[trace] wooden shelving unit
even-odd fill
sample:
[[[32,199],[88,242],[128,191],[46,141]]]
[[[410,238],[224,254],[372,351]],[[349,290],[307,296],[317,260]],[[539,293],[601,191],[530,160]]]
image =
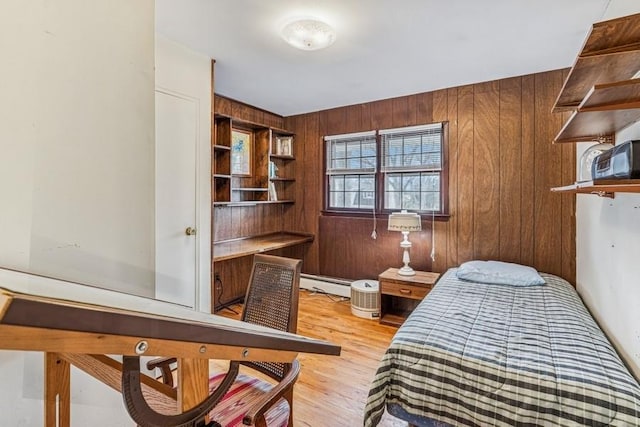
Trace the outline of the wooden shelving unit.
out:
[[[588,141],[601,141],[614,142],[615,133],[640,119],[640,79],[634,77],[640,72],[640,13],[594,24],[590,33],[567,78],[552,110],[556,112],[575,110],[556,137],[553,143],[572,143]],[[615,192],[640,193],[640,180],[600,180],[596,181],[580,182],[565,186],[552,188],[551,191],[562,193],[595,194],[604,197],[613,197]]]
[[[605,139],[612,140],[612,135],[632,123],[640,119],[640,79],[634,79],[619,82],[597,85],[592,88],[555,138],[554,142],[559,143],[588,141]]]
[[[271,127],[222,115],[214,115],[214,135],[212,147],[213,162],[213,204],[217,206],[238,205],[248,206],[259,203],[292,203],[294,193],[291,183],[295,182],[293,165],[295,158],[293,154],[293,133],[283,129]],[[244,131],[251,134],[251,172],[247,175],[236,175],[231,173],[231,164],[232,138],[234,130]],[[282,138],[289,140],[287,153],[273,153],[277,140]],[[272,161],[277,167],[279,172],[276,177],[270,177],[270,165]],[[277,197],[270,197],[269,185],[274,186]]]
[[[594,24],[591,31],[566,80],[553,108],[553,112],[571,111],[577,108],[594,85],[605,83],[616,82],[630,79],[637,73],[640,68],[640,13]]]

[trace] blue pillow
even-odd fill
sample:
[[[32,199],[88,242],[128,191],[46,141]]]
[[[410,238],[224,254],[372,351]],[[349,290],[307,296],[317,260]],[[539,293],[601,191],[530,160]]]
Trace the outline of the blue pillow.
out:
[[[458,278],[463,280],[482,283],[510,285],[515,286],[533,286],[546,284],[544,280],[534,268],[517,264],[495,261],[476,261],[464,262],[458,269],[456,274]]]

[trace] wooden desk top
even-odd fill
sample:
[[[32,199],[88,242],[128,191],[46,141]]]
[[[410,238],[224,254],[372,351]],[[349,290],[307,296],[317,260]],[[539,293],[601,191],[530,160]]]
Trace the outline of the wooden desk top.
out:
[[[51,351],[61,352],[136,355],[136,344],[145,339],[148,347],[144,352],[144,356],[171,356],[193,358],[240,360],[270,360],[275,361],[292,360],[298,352],[338,355],[341,348],[330,343],[192,310],[188,308],[152,299],[0,268],[0,349]]]
[[[312,234],[291,232],[279,232],[260,236],[222,241],[213,243],[213,262],[220,261],[251,255],[314,241],[314,237]]]
[[[417,271],[415,271],[416,275],[410,276],[398,275],[398,268],[390,268],[379,275],[379,280],[384,280],[395,283],[404,284],[408,283],[418,285],[429,286],[434,285],[440,276],[440,273]]]

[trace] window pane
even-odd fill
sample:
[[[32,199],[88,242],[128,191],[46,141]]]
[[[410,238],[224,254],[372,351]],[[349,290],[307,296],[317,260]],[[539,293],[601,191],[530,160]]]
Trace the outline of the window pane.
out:
[[[420,192],[403,192],[402,197],[402,209],[413,210],[420,210],[421,206],[420,205]]]
[[[360,146],[360,141],[355,141],[347,143],[347,157],[352,158],[357,158],[361,157]]]
[[[375,197],[375,193],[372,191],[364,191],[360,193],[360,207],[363,208],[368,208],[372,209],[374,207]]]
[[[363,176],[362,178],[361,176],[360,186],[360,190],[364,192],[374,192],[375,190],[375,180],[373,176]]]
[[[343,159],[337,159],[332,161],[332,168],[337,169],[345,169],[346,167],[346,161]]]
[[[399,174],[394,174],[392,175],[390,174],[386,176],[385,185],[385,191],[401,191],[402,176]]]
[[[398,210],[402,209],[401,198],[403,193],[399,192],[388,192],[386,193],[385,194],[385,208],[387,209],[394,210]]]
[[[344,206],[344,193],[340,192],[331,192],[330,195],[330,207],[343,208]]]
[[[359,192],[345,192],[344,195],[344,207],[347,208],[358,208],[359,206]]]
[[[406,172],[402,173],[386,174],[385,179],[385,201],[384,208],[392,210],[397,209],[404,209],[422,211],[440,210],[440,172]]]
[[[345,190],[348,191],[358,191],[359,189],[359,181],[360,177],[357,175],[353,175],[349,176],[345,176]]]
[[[333,191],[343,191],[344,189],[344,176],[331,176],[330,179],[330,190]]]
[[[334,142],[332,145],[332,156],[334,159],[339,158],[345,158],[346,156],[346,151],[345,144],[340,142]]]
[[[420,174],[404,174],[402,181],[402,191],[420,191]]]
[[[440,210],[440,204],[439,193],[429,192],[423,192],[422,195],[422,199],[421,203],[422,205],[421,210],[432,211],[432,210],[436,211]]]
[[[421,191],[439,191],[440,184],[439,179],[439,174],[432,174],[434,173],[429,174],[425,173],[426,174],[422,174],[421,181]]]

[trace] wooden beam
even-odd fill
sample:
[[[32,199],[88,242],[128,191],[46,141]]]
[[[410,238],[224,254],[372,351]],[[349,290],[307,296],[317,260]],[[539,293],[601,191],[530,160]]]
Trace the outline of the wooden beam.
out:
[[[45,376],[44,390],[45,418],[45,426],[70,427],[70,364],[61,358],[59,354],[53,353],[46,353],[44,370]]]
[[[168,356],[192,358],[255,361],[291,362],[297,356],[297,352],[264,349],[238,346],[230,346],[165,340],[140,337],[120,336],[81,332],[66,331],[16,326],[0,325],[0,339],[2,349],[11,350],[38,351],[45,351],[65,353],[137,355],[134,348],[142,340],[146,341],[148,346],[144,356]]]
[[[121,393],[122,389],[122,367],[121,363],[105,355],[87,355],[67,353],[61,353],[58,357],[69,363],[115,390]],[[175,390],[168,386],[154,379],[141,374],[141,380],[142,392],[149,405],[159,412],[166,415],[173,415],[179,413],[176,401],[177,394]]]

